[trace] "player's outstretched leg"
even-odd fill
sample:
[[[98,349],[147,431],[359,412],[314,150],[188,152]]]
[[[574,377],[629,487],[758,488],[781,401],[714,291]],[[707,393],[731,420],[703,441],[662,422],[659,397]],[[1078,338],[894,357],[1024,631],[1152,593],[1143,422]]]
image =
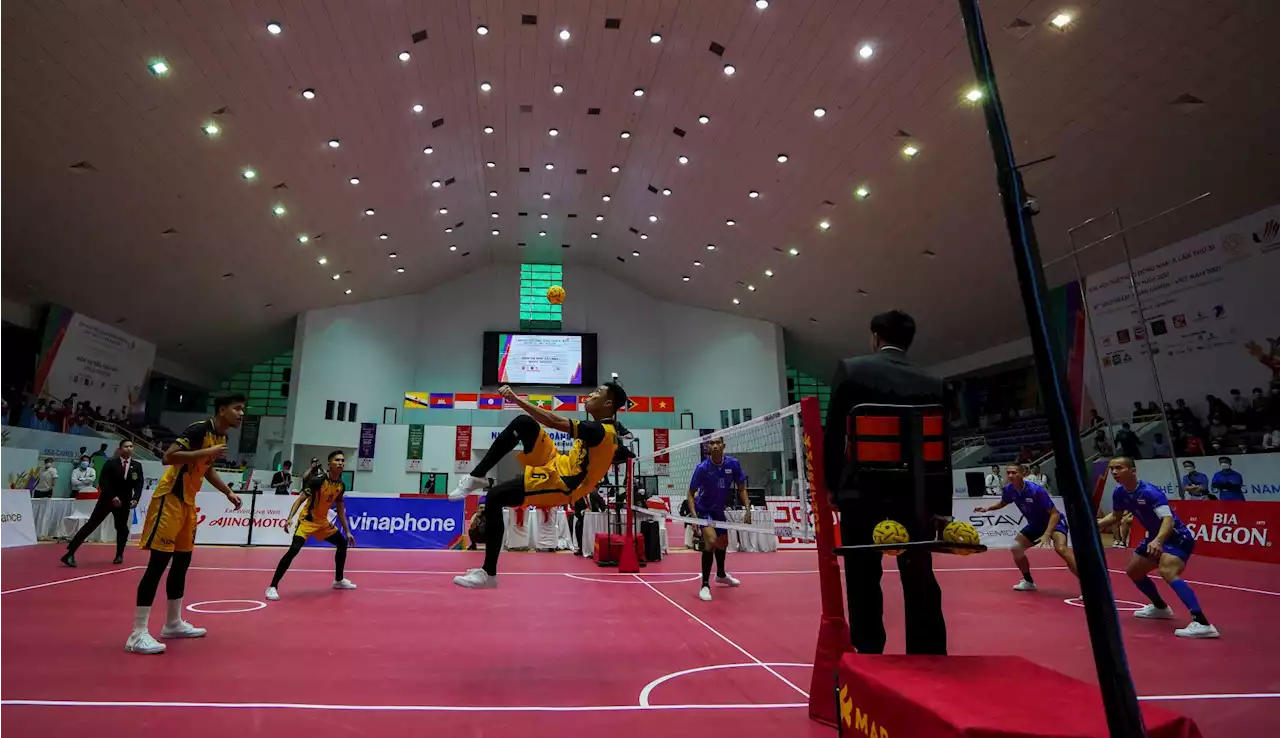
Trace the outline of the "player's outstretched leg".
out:
[[[157,641],[149,634],[148,623],[151,608],[161,579],[173,556],[172,552],[166,552],[151,550],[147,567],[138,584],[133,628],[125,646],[126,651],[144,654],[159,654],[165,652],[166,645]]]
[[[305,543],[305,537],[294,535],[290,546],[279,562],[270,584],[265,593],[266,599],[272,601],[279,600],[278,586],[296,556],[302,549]]]
[[[502,548],[504,529],[504,518],[502,514],[503,507],[514,507],[522,504],[525,498],[524,481],[522,476],[494,485],[487,493],[485,509],[485,555],[483,567],[469,570],[466,574],[454,578],[454,583],[459,586],[471,589],[497,588],[497,564]]]
[[[1156,564],[1145,556],[1135,553],[1126,567],[1126,573],[1131,579],[1139,590],[1149,599],[1150,603],[1134,613],[1135,617],[1146,619],[1169,619],[1173,618],[1173,612],[1157,591],[1154,581],[1148,578],[1147,574],[1156,568]]]
[[[345,563],[348,550],[348,541],[340,532],[336,532],[324,540],[335,547],[335,578],[333,584],[333,589],[350,590],[356,589],[357,585],[344,576]]]
[[[1074,553],[1068,544],[1067,533],[1061,530],[1055,530],[1051,535],[1051,540],[1055,551],[1063,560],[1072,574],[1078,577],[1078,573]]]
[[[1035,591],[1037,587],[1032,576],[1029,561],[1026,555],[1025,550],[1034,546],[1034,542],[1030,538],[1030,533],[1025,528],[1016,536],[1011,552],[1014,561],[1023,578],[1012,588],[1016,591]]]
[[[479,492],[486,487],[487,475],[497,463],[520,444],[525,453],[532,453],[541,432],[541,426],[529,415],[520,415],[513,419],[507,426],[493,441],[485,456],[468,475],[461,475],[456,488],[449,493],[449,500],[459,500],[474,492]]]
[[[198,638],[207,635],[207,629],[195,626],[182,619],[183,602],[186,575],[192,558],[192,551],[174,552],[166,583],[167,607],[167,620],[161,631],[161,638]]]
[[[1184,553],[1176,545],[1166,544],[1165,552],[1161,555],[1158,567],[1160,575],[1190,612],[1193,619],[1186,627],[1175,630],[1175,635],[1187,638],[1219,638],[1219,632],[1207,619],[1190,584],[1180,577],[1186,563],[1179,554]]]

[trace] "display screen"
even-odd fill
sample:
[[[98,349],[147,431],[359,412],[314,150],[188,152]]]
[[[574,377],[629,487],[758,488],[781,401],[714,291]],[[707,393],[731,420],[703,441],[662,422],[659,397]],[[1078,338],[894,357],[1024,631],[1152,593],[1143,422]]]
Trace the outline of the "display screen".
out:
[[[488,385],[594,386],[596,371],[595,334],[547,334],[490,332],[485,334],[484,383]]]

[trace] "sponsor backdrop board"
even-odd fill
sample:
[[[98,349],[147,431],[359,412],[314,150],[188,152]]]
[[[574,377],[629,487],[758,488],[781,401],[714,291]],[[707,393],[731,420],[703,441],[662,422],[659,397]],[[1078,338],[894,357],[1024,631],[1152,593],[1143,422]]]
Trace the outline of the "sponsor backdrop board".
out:
[[[0,546],[5,548],[32,545],[37,543],[30,493],[24,489],[5,489],[0,494]]]
[[[1249,560],[1280,564],[1280,551],[1273,543],[1274,529],[1280,529],[1280,506],[1254,502],[1230,502],[1199,500],[1173,500],[1171,505],[1179,517],[1187,526],[1196,542],[1193,555]],[[1130,539],[1135,545],[1147,533],[1135,519]]]
[[[430,497],[368,497],[348,494],[345,498],[347,514],[358,546],[366,548],[421,549],[439,549],[460,548],[464,528],[464,502]],[[326,545],[310,539],[308,545]]]

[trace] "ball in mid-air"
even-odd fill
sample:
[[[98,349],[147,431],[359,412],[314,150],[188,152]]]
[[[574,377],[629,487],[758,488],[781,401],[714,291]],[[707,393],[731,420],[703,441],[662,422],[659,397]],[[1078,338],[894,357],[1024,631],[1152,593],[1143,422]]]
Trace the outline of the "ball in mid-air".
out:
[[[905,527],[899,522],[892,520],[885,520],[877,524],[873,531],[872,539],[875,544],[879,545],[897,543],[908,543],[909,535]],[[904,549],[883,549],[882,553],[893,556],[897,556],[904,552]]]
[[[948,542],[955,543],[976,544],[980,543],[980,537],[975,527],[966,521],[952,521],[946,525],[943,531],[943,539]],[[956,550],[956,554],[967,555],[975,552],[970,550]]]
[[[565,291],[563,287],[559,285],[554,285],[548,288],[546,295],[548,302],[552,304],[559,305],[563,303],[565,298]]]

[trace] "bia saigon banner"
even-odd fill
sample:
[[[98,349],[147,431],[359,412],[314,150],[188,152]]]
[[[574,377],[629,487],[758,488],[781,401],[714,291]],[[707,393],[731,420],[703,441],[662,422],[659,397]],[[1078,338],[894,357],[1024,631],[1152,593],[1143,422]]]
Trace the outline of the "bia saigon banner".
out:
[[[61,400],[74,393],[78,402],[87,400],[95,407],[101,407],[104,415],[110,410],[128,409],[130,414],[140,411],[145,400],[146,382],[155,358],[155,346],[118,329],[58,306],[52,306],[49,313],[35,385],[37,393],[47,393]]]

